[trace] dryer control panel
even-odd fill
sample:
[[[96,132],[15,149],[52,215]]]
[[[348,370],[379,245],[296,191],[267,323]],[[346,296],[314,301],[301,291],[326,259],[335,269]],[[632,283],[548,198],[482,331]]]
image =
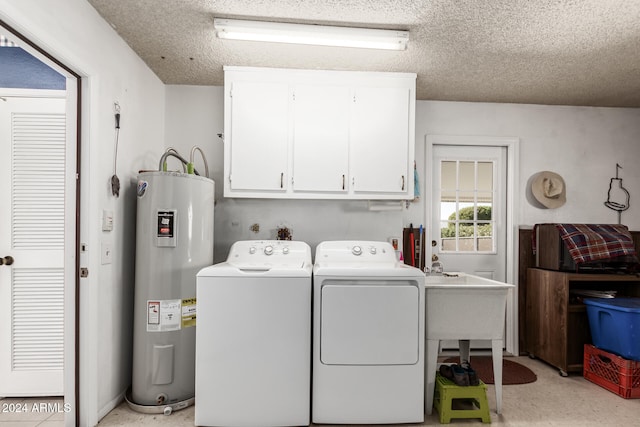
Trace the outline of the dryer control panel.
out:
[[[316,262],[334,262],[338,263],[345,262],[361,262],[384,263],[396,263],[396,257],[394,249],[388,242],[370,241],[327,241],[319,244],[316,250]]]

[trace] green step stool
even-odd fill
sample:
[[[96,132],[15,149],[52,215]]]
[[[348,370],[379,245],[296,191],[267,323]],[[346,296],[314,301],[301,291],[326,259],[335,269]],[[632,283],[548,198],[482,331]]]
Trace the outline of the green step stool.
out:
[[[491,423],[489,407],[486,392],[487,386],[481,380],[479,386],[458,386],[452,381],[436,373],[435,385],[434,406],[439,414],[439,419],[440,423],[450,423],[452,418],[481,418],[483,423]],[[461,403],[465,406],[469,406],[469,409],[453,409],[454,400],[465,399],[455,404]]]

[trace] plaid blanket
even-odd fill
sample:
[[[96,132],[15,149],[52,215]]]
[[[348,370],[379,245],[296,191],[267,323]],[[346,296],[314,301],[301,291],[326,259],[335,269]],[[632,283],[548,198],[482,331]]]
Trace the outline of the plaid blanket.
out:
[[[593,261],[622,256],[636,256],[634,244],[630,233],[625,225],[591,224],[556,224],[562,239],[567,247],[571,256],[576,264],[580,264]]]

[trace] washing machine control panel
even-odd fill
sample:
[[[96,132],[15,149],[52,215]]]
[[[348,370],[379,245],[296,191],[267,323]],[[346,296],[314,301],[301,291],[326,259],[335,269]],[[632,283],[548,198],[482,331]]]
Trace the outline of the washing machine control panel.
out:
[[[310,260],[310,248],[305,242],[289,241],[268,240],[266,241],[240,241],[235,243],[232,247],[228,257],[228,261],[239,262],[276,264],[293,262],[298,263],[306,262]]]

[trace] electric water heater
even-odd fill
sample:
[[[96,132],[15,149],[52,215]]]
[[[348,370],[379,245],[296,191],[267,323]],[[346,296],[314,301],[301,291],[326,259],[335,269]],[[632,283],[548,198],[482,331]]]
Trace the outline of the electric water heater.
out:
[[[213,264],[214,210],[214,181],[198,175],[175,172],[152,171],[139,173],[137,188],[137,213],[132,384],[131,397],[134,404],[180,409],[177,404],[195,398],[195,380],[196,275],[202,268]]]

